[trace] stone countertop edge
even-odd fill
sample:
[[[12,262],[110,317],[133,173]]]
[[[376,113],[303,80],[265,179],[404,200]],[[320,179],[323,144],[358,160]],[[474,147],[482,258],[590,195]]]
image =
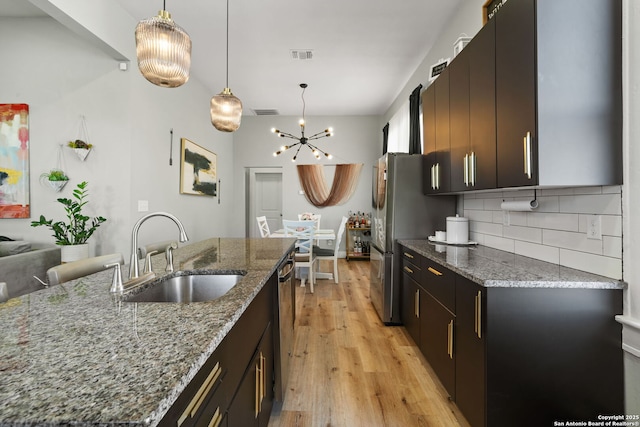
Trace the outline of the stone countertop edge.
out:
[[[234,288],[215,301],[189,304],[161,303],[127,303],[109,293],[112,271],[107,270],[10,300],[0,305],[0,389],[0,426],[67,425],[85,426],[106,425],[156,426],[171,406],[215,350],[293,247],[295,239],[240,239],[227,238],[206,240],[183,246],[174,251],[175,270],[206,272],[242,271],[246,273]],[[153,256],[153,269],[157,276],[165,276],[165,254]],[[129,272],[126,265],[122,272],[124,279]]]
[[[460,246],[435,244],[427,240],[406,240],[400,239],[398,243],[444,266],[466,278],[485,287],[518,288],[562,288],[585,289],[626,289],[626,283],[622,281],[547,262],[500,250],[479,245],[475,246]]]

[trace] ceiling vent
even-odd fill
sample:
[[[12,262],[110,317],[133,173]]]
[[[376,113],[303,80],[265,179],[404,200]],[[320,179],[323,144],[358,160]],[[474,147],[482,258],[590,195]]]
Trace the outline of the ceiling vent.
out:
[[[309,49],[299,49],[297,50],[290,50],[290,54],[292,59],[297,60],[309,60],[313,59],[313,50]]]
[[[269,116],[280,115],[279,111],[276,109],[253,109],[253,112],[258,116]]]

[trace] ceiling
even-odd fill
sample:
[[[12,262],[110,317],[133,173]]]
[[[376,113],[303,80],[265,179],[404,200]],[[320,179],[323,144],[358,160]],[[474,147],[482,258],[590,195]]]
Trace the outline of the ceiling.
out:
[[[306,115],[383,115],[422,61],[442,29],[462,0],[248,0],[229,0],[229,88],[243,101],[244,115],[254,115],[256,110],[276,110],[278,114],[300,116],[302,111],[300,82],[309,84],[305,92]],[[188,32],[192,40],[192,55],[191,76],[204,83],[213,96],[225,87],[225,54],[226,2],[222,0],[168,0],[165,7],[176,23]],[[157,15],[163,4],[160,0],[112,0],[133,16],[136,21]],[[43,13],[29,2],[22,0],[0,0],[0,16],[36,16]],[[292,59],[290,50],[313,50],[313,59]]]

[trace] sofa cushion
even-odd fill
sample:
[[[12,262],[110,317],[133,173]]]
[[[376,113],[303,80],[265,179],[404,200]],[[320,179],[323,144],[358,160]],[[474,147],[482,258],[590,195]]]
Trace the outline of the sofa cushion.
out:
[[[32,247],[30,242],[22,241],[0,241],[0,257],[13,255],[22,253],[30,251]]]

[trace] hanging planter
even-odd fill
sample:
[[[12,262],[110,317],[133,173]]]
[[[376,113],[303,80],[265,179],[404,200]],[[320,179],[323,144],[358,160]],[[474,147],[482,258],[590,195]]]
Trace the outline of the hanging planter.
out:
[[[46,182],[55,192],[60,192],[68,182],[69,178],[62,170],[58,169],[53,169],[49,172],[41,174],[40,179],[42,183]]]
[[[79,139],[68,142],[67,146],[73,149],[76,154],[81,161],[84,161],[90,152],[92,148],[92,144],[89,144]]]
[[[67,146],[73,149],[76,154],[81,161],[85,161],[85,160],[91,151],[93,146],[89,141],[88,129],[87,126],[85,116],[81,114],[80,118],[80,122],[77,139],[68,142]]]

